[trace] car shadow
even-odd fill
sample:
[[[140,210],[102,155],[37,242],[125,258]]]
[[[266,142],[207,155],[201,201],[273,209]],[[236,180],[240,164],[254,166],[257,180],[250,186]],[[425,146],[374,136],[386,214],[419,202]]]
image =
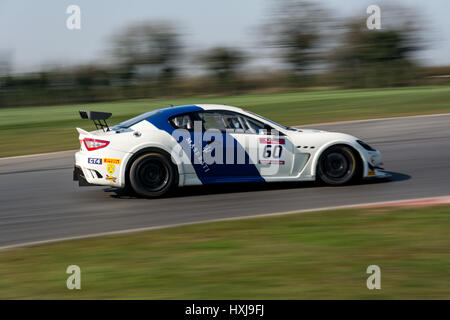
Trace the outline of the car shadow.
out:
[[[322,183],[313,181],[309,182],[302,182],[297,181],[293,182],[282,182],[260,183],[232,183],[212,185],[187,186],[187,187],[178,188],[161,198],[176,198],[196,196],[220,194],[226,194],[252,192],[275,190],[284,190],[308,188],[308,189],[315,188],[329,187]],[[385,171],[392,175],[391,177],[382,179],[376,179],[362,180],[349,185],[365,185],[395,182],[409,180],[412,176],[400,173]],[[105,188],[103,192],[112,192],[111,197],[120,199],[141,198],[129,190],[116,188]],[[346,186],[336,186],[336,188],[344,187]]]

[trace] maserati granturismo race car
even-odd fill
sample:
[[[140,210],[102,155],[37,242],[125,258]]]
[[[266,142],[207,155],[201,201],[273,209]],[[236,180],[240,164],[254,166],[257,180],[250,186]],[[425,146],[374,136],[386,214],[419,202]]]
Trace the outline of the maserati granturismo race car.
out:
[[[163,195],[173,188],[182,186],[206,184],[250,182],[301,181],[319,180],[329,185],[342,185],[358,179],[371,178],[384,178],[390,176],[382,168],[381,153],[356,137],[346,134],[316,130],[287,127],[240,108],[221,105],[187,105],[164,108],[148,112],[109,128],[106,122],[112,113],[88,111],[80,111],[81,118],[93,120],[98,130],[88,132],[77,127],[81,148],[75,155],[74,180],[78,181],[80,186],[95,185],[129,188],[139,195],[146,197],[155,197]]]

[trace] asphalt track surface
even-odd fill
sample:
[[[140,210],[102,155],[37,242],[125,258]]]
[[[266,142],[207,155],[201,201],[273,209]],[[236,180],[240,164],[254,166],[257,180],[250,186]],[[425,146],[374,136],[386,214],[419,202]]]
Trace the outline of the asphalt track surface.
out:
[[[0,159],[0,247],[23,244],[24,243],[139,228],[152,227],[298,210],[376,202],[450,195],[450,114],[433,116],[397,118],[310,126],[320,129],[343,132],[358,136],[374,146],[382,152],[386,169],[394,175],[388,181],[375,181],[340,187],[321,186],[314,183],[292,183],[248,184],[180,188],[172,197],[160,199],[137,199],[122,194],[115,189],[102,187],[78,187],[77,183],[72,181],[73,152],[66,152],[25,157]]]

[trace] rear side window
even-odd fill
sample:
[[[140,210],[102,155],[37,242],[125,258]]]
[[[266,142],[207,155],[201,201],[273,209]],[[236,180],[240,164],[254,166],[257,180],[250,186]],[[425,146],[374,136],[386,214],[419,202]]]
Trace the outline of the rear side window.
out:
[[[191,115],[186,114],[185,115],[181,115],[174,117],[170,119],[170,122],[174,128],[179,129],[183,129],[191,131],[194,128],[192,120],[190,116]]]

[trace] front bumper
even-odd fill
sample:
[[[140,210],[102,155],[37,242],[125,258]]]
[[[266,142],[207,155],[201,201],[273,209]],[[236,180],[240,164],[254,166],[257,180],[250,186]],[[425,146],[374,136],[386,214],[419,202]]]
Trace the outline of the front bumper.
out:
[[[388,178],[392,176],[391,174],[380,169],[369,170],[368,176],[365,177],[365,179],[377,178],[381,179],[386,178]]]
[[[380,162],[376,164],[378,165],[377,166],[373,165],[369,162],[368,165],[368,172],[366,177],[364,178],[387,178],[391,177],[391,174],[387,172],[384,171],[382,166],[383,164],[381,161],[381,156],[380,158]]]
[[[367,162],[366,173],[363,177],[367,179],[370,178],[387,178],[391,176],[392,175],[384,171],[381,153],[378,151],[369,151],[366,157]]]

